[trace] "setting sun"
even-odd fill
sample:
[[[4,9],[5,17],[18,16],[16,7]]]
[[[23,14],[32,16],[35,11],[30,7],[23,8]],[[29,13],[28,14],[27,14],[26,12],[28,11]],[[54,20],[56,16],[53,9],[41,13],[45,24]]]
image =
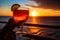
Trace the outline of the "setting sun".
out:
[[[37,16],[37,12],[35,10],[31,12],[31,16]]]
[[[37,8],[30,8],[30,11],[29,16],[60,16],[60,11],[58,10],[49,9]]]

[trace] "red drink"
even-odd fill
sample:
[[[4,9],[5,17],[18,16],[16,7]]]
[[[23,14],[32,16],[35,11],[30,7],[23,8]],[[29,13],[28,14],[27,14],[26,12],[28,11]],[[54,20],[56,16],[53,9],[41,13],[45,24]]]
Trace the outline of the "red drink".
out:
[[[27,20],[29,16],[29,11],[27,10],[15,10],[13,13],[13,17],[16,23],[22,20],[24,21],[28,21]]]

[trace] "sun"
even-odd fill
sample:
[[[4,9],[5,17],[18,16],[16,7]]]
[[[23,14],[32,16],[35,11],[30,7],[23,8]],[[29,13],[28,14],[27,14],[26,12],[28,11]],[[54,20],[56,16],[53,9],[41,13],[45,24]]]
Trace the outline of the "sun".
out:
[[[31,14],[31,16],[37,16],[37,12],[36,11],[32,11]]]

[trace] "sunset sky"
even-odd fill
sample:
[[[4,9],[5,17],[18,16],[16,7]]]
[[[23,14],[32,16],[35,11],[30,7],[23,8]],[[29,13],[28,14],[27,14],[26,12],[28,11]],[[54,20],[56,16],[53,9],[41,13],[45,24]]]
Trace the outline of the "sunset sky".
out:
[[[60,16],[60,4],[59,6],[60,2],[59,0],[52,0],[54,1],[50,0],[0,0],[0,16],[12,16],[12,13],[10,9],[11,6],[16,3],[21,5],[21,8],[25,8],[29,8],[29,15],[32,16],[34,12],[36,15],[37,16]],[[23,4],[27,4],[27,7],[25,5]]]

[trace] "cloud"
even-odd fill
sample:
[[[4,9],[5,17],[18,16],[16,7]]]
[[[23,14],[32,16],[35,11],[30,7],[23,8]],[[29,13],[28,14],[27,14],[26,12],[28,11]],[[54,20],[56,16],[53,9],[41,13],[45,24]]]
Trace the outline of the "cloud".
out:
[[[28,1],[33,1],[39,5],[37,6],[44,8],[55,9],[60,10],[60,0],[30,0]]]

